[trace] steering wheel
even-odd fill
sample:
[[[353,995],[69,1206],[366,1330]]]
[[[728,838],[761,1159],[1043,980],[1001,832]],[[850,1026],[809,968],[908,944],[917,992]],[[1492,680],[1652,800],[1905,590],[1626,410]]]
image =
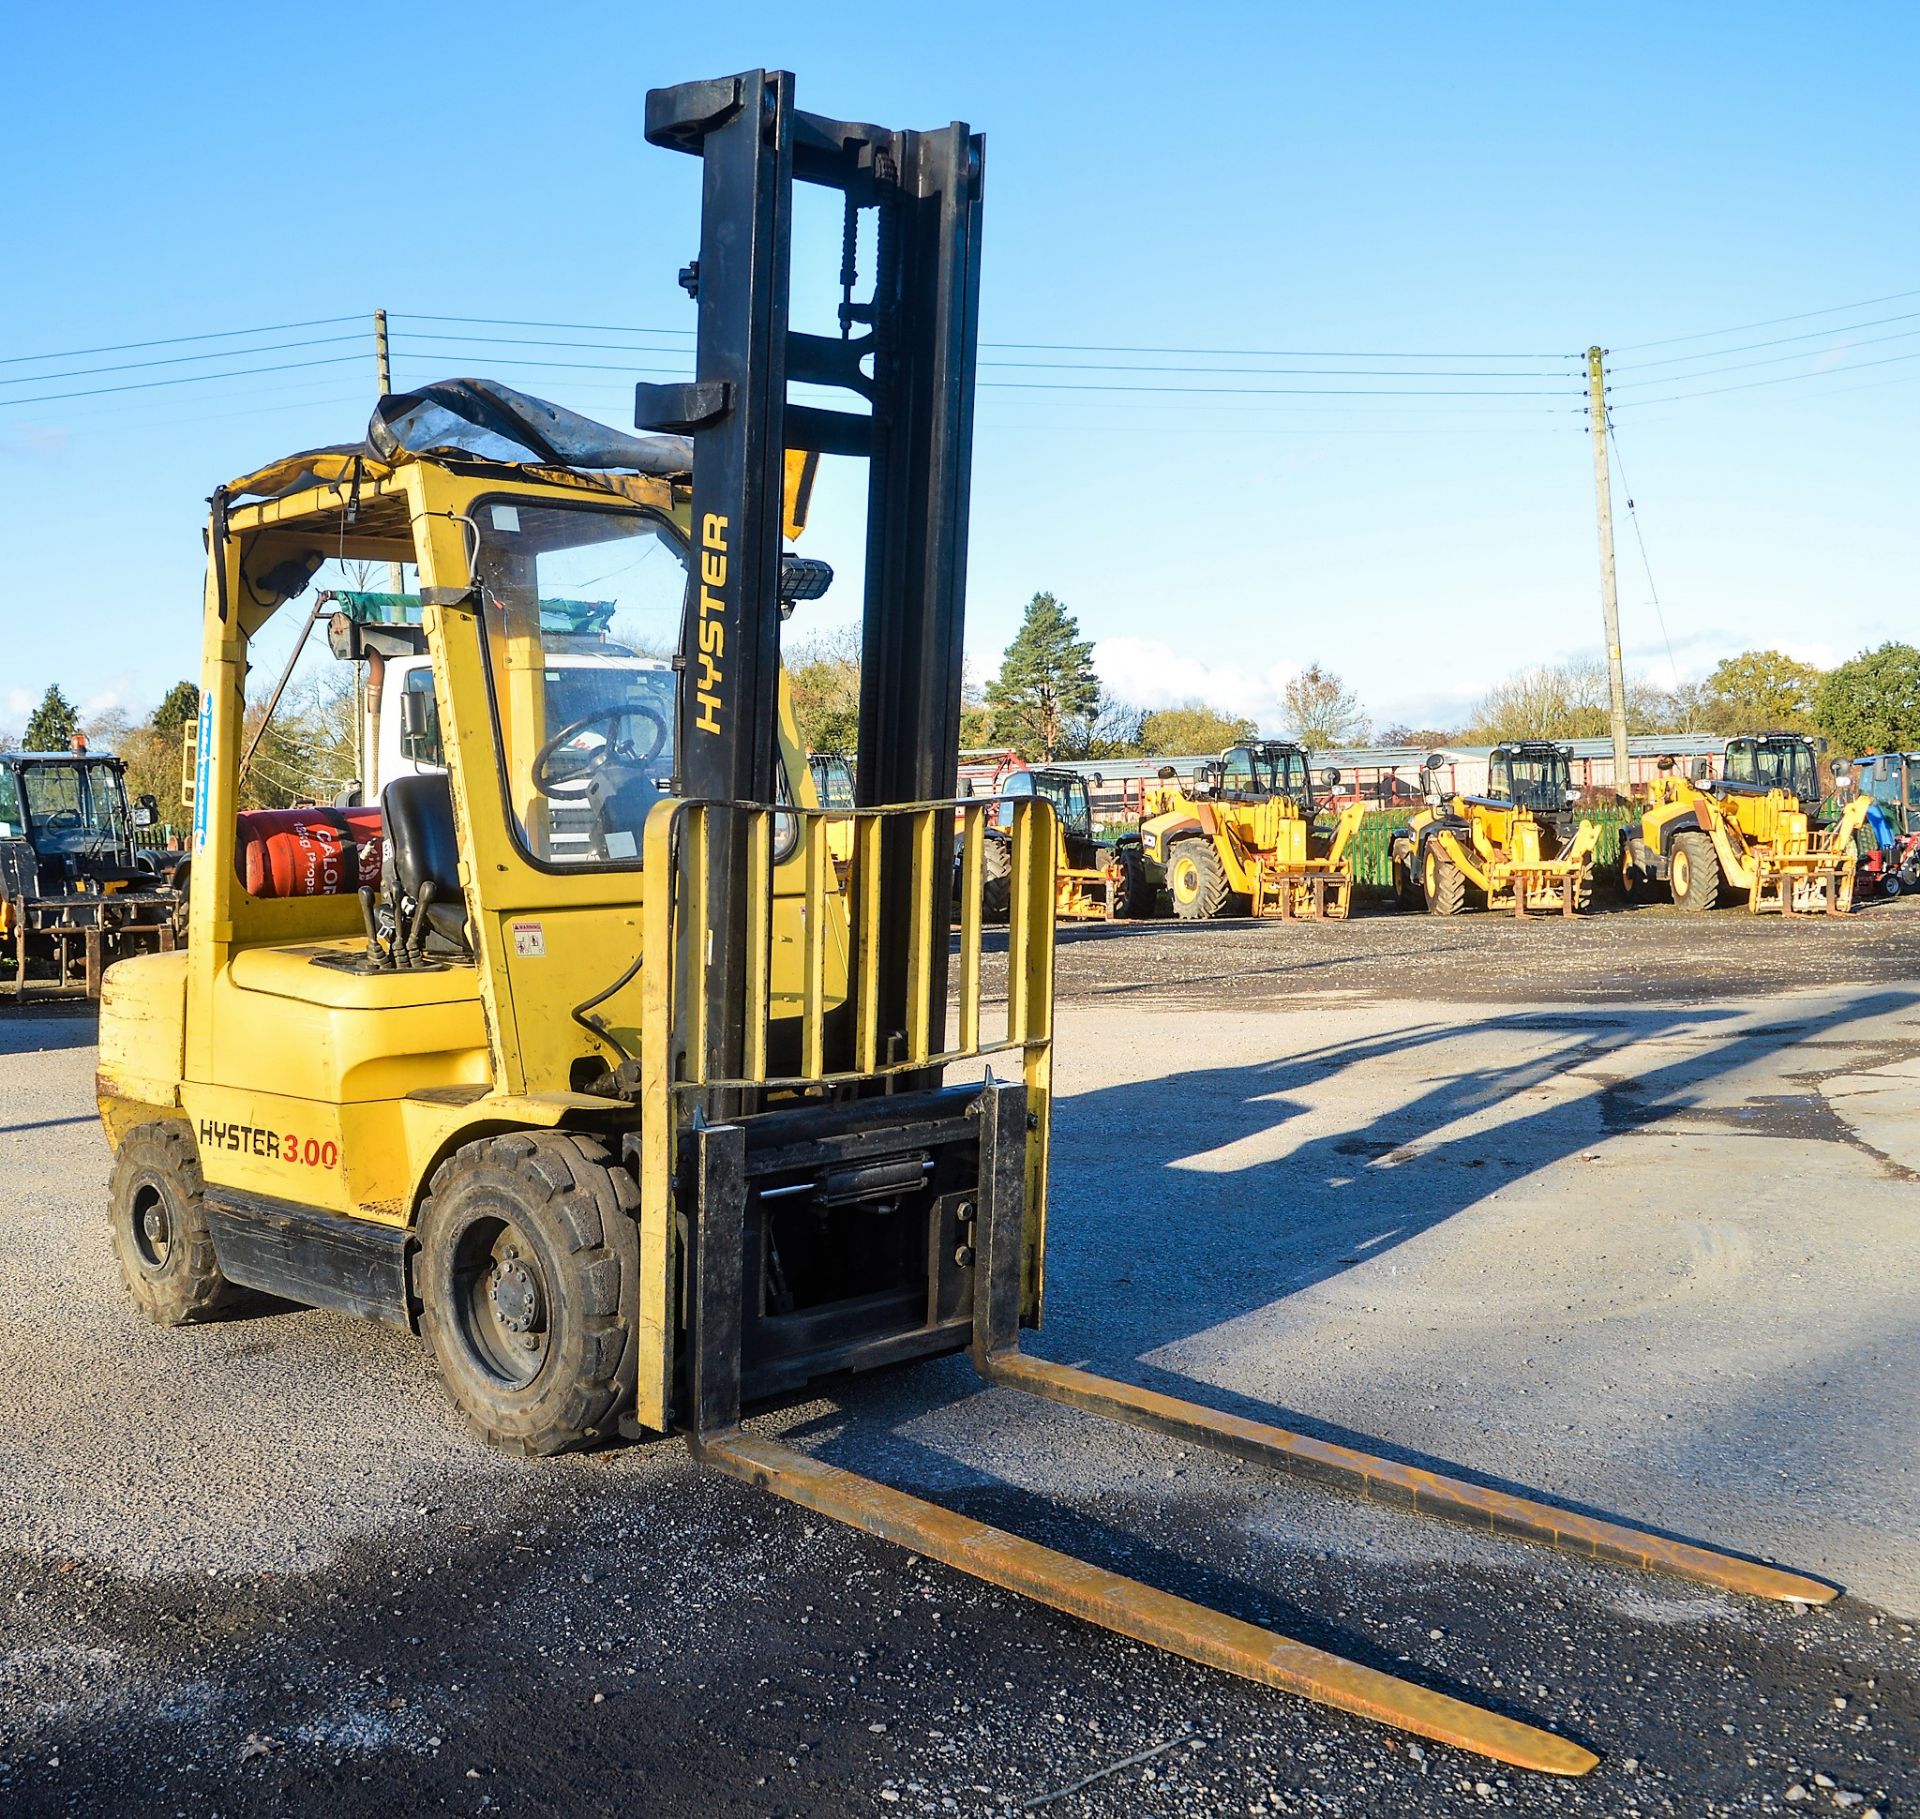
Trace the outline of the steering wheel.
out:
[[[543,744],[530,766],[530,785],[542,795],[565,797],[586,794],[596,773],[603,769],[619,752],[635,764],[644,765],[659,757],[672,736],[666,720],[652,708],[635,703],[602,708],[561,728]],[[565,777],[553,776],[552,765],[562,749],[581,734],[604,723],[609,727],[602,744]],[[650,723],[654,732],[653,744],[643,753],[617,743],[612,736],[612,724],[628,718]]]
[[[78,830],[83,825],[80,813],[75,810],[60,810],[48,815],[45,820],[45,826],[51,831],[63,831]]]

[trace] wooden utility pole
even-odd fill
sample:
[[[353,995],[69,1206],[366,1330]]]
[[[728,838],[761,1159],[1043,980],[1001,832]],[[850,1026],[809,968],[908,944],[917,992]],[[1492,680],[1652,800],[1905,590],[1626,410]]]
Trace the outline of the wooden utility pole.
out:
[[[1632,793],[1626,714],[1626,701],[1618,607],[1611,507],[1605,395],[1604,349],[1596,345],[1589,348],[1590,410],[1593,444],[1606,658],[1609,685],[1615,793],[1623,799]]]
[[[392,388],[388,332],[387,312],[383,308],[374,310],[375,345],[379,396],[383,398],[391,394]],[[397,594],[405,590],[401,564],[388,564],[388,591]]]

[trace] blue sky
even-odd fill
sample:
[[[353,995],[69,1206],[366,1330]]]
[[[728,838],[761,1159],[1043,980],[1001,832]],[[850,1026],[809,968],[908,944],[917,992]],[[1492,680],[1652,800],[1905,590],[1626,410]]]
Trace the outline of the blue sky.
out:
[[[1111,687],[1149,706],[1200,695],[1268,721],[1286,674],[1315,660],[1344,675],[1380,723],[1456,720],[1492,674],[1597,648],[1599,611],[1589,447],[1574,356],[1595,340],[1616,350],[1616,428],[1659,589],[1658,614],[1622,511],[1620,587],[1629,665],[1659,683],[1756,644],[1832,661],[1920,626],[1915,410],[1920,376],[1920,13],[1910,6],[1538,8],[986,5],[914,15],[782,7],[529,9],[471,5],[251,14],[222,28],[169,8],[32,9],[10,25],[8,279],[0,294],[0,394],[0,412],[1,731],[54,679],[89,706],[144,707],[196,663],[202,502],[213,484],[292,448],[358,435],[373,394],[371,336],[358,320],[246,338],[96,355],[64,351],[393,310],[398,384],[481,371],[621,423],[642,367],[672,369],[686,338],[427,323],[423,315],[690,329],[674,273],[695,246],[694,165],[642,142],[647,87],[761,64],[797,70],[803,107],[908,126],[966,117],[989,141],[969,634],[976,675],[990,670],[1032,591],[1051,588],[1077,613]],[[843,576],[811,623],[830,627],[857,611],[856,482],[830,472],[808,544]],[[838,225],[823,204],[796,285],[828,311]],[[152,380],[312,360],[343,362],[167,387]],[[59,379],[52,375],[207,351],[222,358]],[[69,400],[45,395],[120,383],[151,388]],[[631,347],[482,345],[479,336]]]

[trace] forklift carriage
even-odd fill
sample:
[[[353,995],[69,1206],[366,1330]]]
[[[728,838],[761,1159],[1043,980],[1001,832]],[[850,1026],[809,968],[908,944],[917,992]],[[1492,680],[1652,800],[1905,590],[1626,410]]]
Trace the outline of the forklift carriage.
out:
[[[1598,1759],[1580,1744],[1131,1581],[817,1460],[741,1426],[746,1405],[823,1376],[966,1349],[983,1379],[1495,1532],[1808,1604],[1834,1595],[1817,1581],[1357,1452],[1023,1355],[1019,1330],[1041,1318],[1051,1084],[1055,817],[1044,797],[955,799],[983,154],[967,127],[901,132],[798,112],[790,74],[759,71],[650,93],[646,137],[702,161],[696,374],[688,384],[637,387],[638,439],[471,379],[381,400],[365,448],[299,455],[213,496],[189,946],[114,969],[101,1019],[100,1111],[115,1149],[112,1236],[135,1301],[168,1325],[219,1313],[239,1285],[412,1325],[428,1339],[454,1403],[496,1445],[537,1454],[625,1434],[684,1432],[699,1460],[793,1501],[1189,1659],[1549,1774],[1584,1774]],[[236,789],[250,641],[328,560],[418,564],[421,625],[340,634],[376,657],[381,636],[425,643],[447,769],[394,778],[382,793],[379,883],[304,896],[255,895],[236,870]],[[820,807],[779,666],[784,533],[797,536],[818,456],[865,458],[869,482],[856,808]],[[589,711],[556,708],[542,610],[584,549],[598,571],[665,550],[685,569],[678,672],[647,672]],[[787,320],[793,182],[837,190],[846,207],[838,338],[793,331]],[[990,1015],[980,987],[986,839],[1004,809],[1011,852],[1006,1006]],[[864,412],[792,402],[789,382],[842,389]],[[854,301],[862,220],[873,215],[871,296]]]

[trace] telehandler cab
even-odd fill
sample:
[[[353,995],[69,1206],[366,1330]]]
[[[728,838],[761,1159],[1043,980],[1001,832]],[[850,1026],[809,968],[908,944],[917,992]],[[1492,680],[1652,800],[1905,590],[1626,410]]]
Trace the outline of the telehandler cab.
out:
[[[1851,911],[1858,855],[1857,837],[1872,804],[1867,793],[1859,790],[1832,826],[1816,827],[1806,809],[1819,803],[1818,756],[1813,742],[1797,733],[1774,732],[1737,737],[1726,744],[1722,778],[1683,775],[1671,760],[1663,760],[1639,827],[1622,842],[1622,882],[1629,899],[1643,894],[1649,882],[1666,881],[1676,908],[1695,913],[1744,898],[1751,912],[1847,914]]]
[[[685,1433],[697,1459],[744,1481],[1156,1647],[1523,1767],[1579,1775],[1598,1758],[1569,1739],[1276,1635],[820,1461],[741,1425],[746,1405],[820,1378],[966,1349],[983,1379],[1479,1527],[1775,1598],[1823,1602],[1833,1589],[1807,1578],[1354,1451],[1026,1355],[1018,1338],[1041,1318],[1052,1046],[1053,816],[1046,799],[955,801],[983,145],[964,126],[905,133],[798,112],[790,74],[757,72],[650,93],[647,138],[704,161],[695,379],[637,390],[638,440],[474,380],[384,398],[364,448],[295,456],[212,497],[189,947],[113,968],[102,1019],[99,1107],[114,1149],[111,1236],[135,1300],[165,1324],[213,1315],[243,1286],[416,1327],[430,1344],[453,1402],[496,1445],[538,1455],[612,1436]],[[416,564],[447,769],[392,778],[381,795],[378,887],[258,896],[241,883],[235,791],[249,649],[276,612],[337,561]],[[799,477],[815,452],[869,461],[867,567],[855,810],[818,808],[780,680],[782,530],[799,530]],[[539,603],[611,574],[663,578],[685,605],[680,669],[634,673],[615,698],[562,722]],[[796,179],[841,192],[850,252],[867,211],[879,215],[873,296],[855,303],[848,257],[838,339],[788,328],[789,225]],[[1013,857],[1005,1016],[982,1005],[980,879],[987,820],[1009,808]],[[824,834],[838,811],[854,831],[849,887],[839,888]],[[795,380],[864,398],[866,413],[791,401]],[[951,944],[950,838],[959,812],[964,892]],[[556,803],[588,803],[586,838],[557,838]]]
[[[1593,821],[1574,816],[1570,749],[1548,742],[1511,742],[1491,748],[1485,796],[1442,795],[1436,778],[1445,761],[1437,753],[1427,759],[1428,803],[1392,841],[1391,856],[1397,895],[1402,906],[1450,917],[1467,908],[1469,887],[1479,893],[1487,909],[1510,908],[1518,918],[1536,912],[1575,914],[1591,907],[1591,864],[1601,829]]]
[[[1293,919],[1346,918],[1350,909],[1353,869],[1349,849],[1366,811],[1358,800],[1341,811],[1328,835],[1316,829],[1315,779],[1308,752],[1297,744],[1269,741],[1230,747],[1187,785],[1170,778],[1145,790],[1140,835],[1146,861],[1162,866],[1175,915],[1192,921],[1247,915]],[[1337,785],[1340,773],[1328,767],[1316,779],[1324,789]]]

